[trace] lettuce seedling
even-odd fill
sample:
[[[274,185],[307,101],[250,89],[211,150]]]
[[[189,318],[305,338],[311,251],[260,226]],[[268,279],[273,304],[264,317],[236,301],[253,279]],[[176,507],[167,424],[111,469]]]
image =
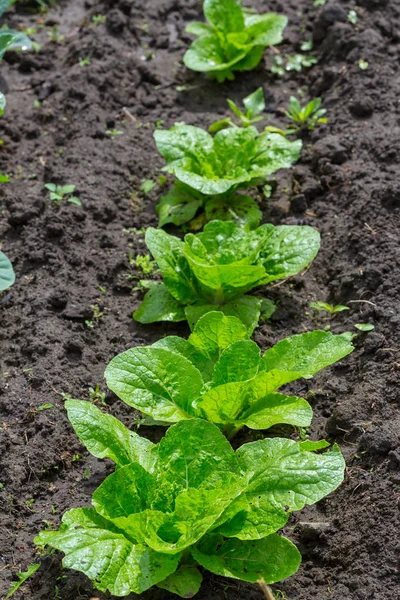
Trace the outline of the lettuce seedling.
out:
[[[306,106],[302,107],[297,98],[291,96],[288,109],[285,113],[286,117],[292,121],[293,132],[297,131],[307,126],[310,131],[320,124],[325,124],[329,121],[323,116],[327,112],[326,109],[321,109],[321,98],[316,98],[310,101]]]
[[[248,127],[264,118],[259,114],[265,109],[264,93],[262,88],[260,87],[253,93],[243,99],[243,104],[245,108],[245,112],[241,111],[237,105],[232,100],[228,99],[227,102],[233,113],[239,120],[241,126]],[[228,127],[235,127],[236,123],[229,117],[215,122],[209,127],[209,133],[215,133]]]
[[[199,37],[194,41],[183,57],[184,64],[190,69],[204,73],[220,82],[234,79],[234,71],[251,70],[259,64],[266,47],[278,44],[282,41],[283,31],[287,24],[287,17],[273,13],[259,15],[252,12],[245,12],[242,8],[239,0],[205,0],[203,10],[207,23],[199,22],[190,23],[186,28],[187,32]]]
[[[240,189],[246,188],[265,182],[266,177],[282,168],[288,168],[298,159],[302,145],[300,139],[292,142],[277,134],[266,132],[260,134],[254,126],[243,128],[235,127],[221,130],[213,138],[206,130],[196,127],[180,123],[168,130],[155,130],[154,136],[158,150],[168,163],[163,170],[175,175],[177,182],[168,194],[162,197],[157,207],[160,219],[159,226],[169,223],[180,225],[192,219],[200,207],[204,207],[206,219],[235,220],[250,227],[255,227],[259,224],[261,213],[255,201],[248,196],[236,193]]]
[[[265,224],[249,233],[233,222],[213,221],[205,226],[203,232],[196,234],[187,234],[183,241],[159,229],[149,228],[146,233],[145,241],[163,275],[163,283],[154,282],[139,308],[132,316],[141,323],[150,323],[158,321],[188,321],[191,328],[200,317],[211,310],[220,310],[226,314],[236,316],[242,320],[250,332],[257,326],[262,306],[262,298],[244,295],[255,287],[294,275],[309,264],[317,254],[320,244],[320,234],[310,226],[277,226]]]
[[[126,596],[131,592],[139,594],[155,585],[186,599],[194,596],[200,588],[203,568],[215,574],[253,582],[263,579],[268,584],[288,577],[297,571],[301,558],[299,551],[289,540],[275,533],[286,523],[291,512],[316,502],[334,490],[343,480],[344,462],[338,446],[320,455],[314,452],[327,446],[326,442],[296,442],[285,439],[267,439],[245,444],[235,452],[217,427],[203,420],[183,421],[172,426],[161,441],[156,445],[132,432],[113,416],[104,414],[90,402],[71,400],[66,402],[69,418],[80,439],[94,456],[113,460],[118,467],[95,491],[92,498],[93,508],[76,508],[65,512],[60,528],[56,531],[42,531],[34,540],[39,547],[50,546],[65,553],[63,566],[85,573],[100,591],[109,592],[114,596]]]
[[[50,199],[58,206],[62,203],[65,198],[67,198],[68,203],[75,204],[73,205],[81,206],[81,201],[77,196],[73,196],[76,186],[74,185],[65,185],[63,186],[52,183],[48,183],[44,187],[50,191]]]
[[[4,253],[0,252],[0,292],[4,291],[13,285],[15,281],[15,274],[11,263],[7,257]]]
[[[210,312],[200,318],[188,340],[173,336],[167,337],[150,346],[132,348],[113,358],[105,371],[107,385],[119,398],[155,421],[168,424],[188,419],[203,418],[217,424],[230,439],[244,426],[253,429],[266,429],[274,425],[283,423],[299,427],[307,427],[311,424],[312,409],[305,399],[276,392],[283,385],[301,378],[310,378],[322,369],[341,359],[353,351],[353,346],[346,338],[323,331],[315,331],[293,336],[281,341],[260,356],[260,348],[249,337],[248,331],[239,319],[219,312]]]

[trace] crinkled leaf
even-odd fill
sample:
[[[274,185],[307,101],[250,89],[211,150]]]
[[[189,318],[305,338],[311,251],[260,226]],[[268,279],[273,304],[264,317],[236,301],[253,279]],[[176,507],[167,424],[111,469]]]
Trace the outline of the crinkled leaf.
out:
[[[263,225],[257,230],[260,236],[264,237],[264,242],[260,251],[260,256],[259,260],[263,265],[267,273],[264,282],[267,283],[278,279],[282,279],[296,274],[313,260],[318,252],[320,245],[320,235],[318,231],[311,227],[307,226],[279,226],[272,229],[270,225]]]
[[[208,221],[217,220],[224,221],[231,220],[237,223],[246,229],[253,229],[258,226],[262,217],[262,213],[255,200],[249,196],[240,194],[236,194],[230,198],[220,198],[218,197],[212,198],[206,202],[205,207],[206,216]]]
[[[106,520],[101,518],[93,509],[76,509],[67,512],[62,519],[65,524],[57,531],[43,531],[35,539],[36,544],[42,546],[48,545],[65,553],[62,566],[82,572],[94,581],[96,588],[103,592],[109,590],[111,594],[118,596],[126,596],[131,592],[139,594],[162,581],[176,570],[179,562],[179,554],[173,555],[163,555],[143,545],[133,543]]]
[[[213,311],[207,313],[198,320],[188,341],[193,348],[206,357],[212,359],[219,355],[225,349],[238,340],[249,338],[246,328],[240,320],[232,316],[227,316],[219,311]]]
[[[287,24],[288,20],[286,16],[275,14],[277,13],[266,13],[268,14],[259,15],[249,14],[245,16],[246,33],[252,38],[253,45],[271,46],[279,44],[283,38],[283,31]]]
[[[230,56],[228,57],[217,33],[206,33],[194,41],[183,57],[183,61],[186,67],[194,71],[216,73],[224,73],[246,56],[246,48],[236,48],[230,44]],[[223,75],[222,81],[226,78]]]
[[[11,263],[7,257],[4,253],[0,252],[0,292],[5,290],[12,286],[15,281],[15,274]]]
[[[185,564],[180,567],[175,572],[160,583],[156,584],[158,588],[164,589],[183,598],[191,598],[199,591],[203,577],[199,570],[194,566]]]
[[[191,407],[192,400],[198,397],[203,386],[203,381],[200,373],[188,359],[162,348],[148,347],[135,347],[114,357],[106,368],[105,375],[108,387],[123,401],[155,419],[172,423],[195,416]]]
[[[177,336],[168,336],[159,340],[152,345],[154,347],[164,348],[181,355],[188,359],[200,372],[204,381],[210,380],[214,366],[214,363],[206,356],[197,350],[189,341]]]
[[[161,321],[165,321],[178,322],[186,319],[184,307],[171,295],[166,287],[163,283],[154,283],[147,292],[139,308],[133,314],[134,319],[139,322],[145,324]]]
[[[207,540],[191,550],[191,554],[199,564],[216,575],[234,578],[254,583],[261,579],[270,584],[284,579],[292,575],[297,571],[301,561],[300,553],[294,544],[287,539],[275,533],[261,540],[247,541],[232,539],[224,541],[218,536],[207,536],[212,539]],[[212,545],[214,546],[210,553]]]
[[[194,217],[198,209],[203,203],[202,197],[192,189],[176,180],[175,185],[170,189],[168,193],[160,198],[160,202],[157,204],[156,209],[159,215],[159,228],[167,224],[171,223],[178,226],[188,222]]]
[[[151,471],[154,465],[155,458],[154,451],[154,444],[146,439],[131,431],[113,416],[105,414],[88,401],[68,400],[65,404],[69,419],[80,440],[93,455],[99,458],[108,458],[112,460],[120,467],[137,461],[144,469]]]
[[[213,387],[221,385],[230,382],[239,382],[251,379],[257,375],[262,366],[262,362],[260,356],[260,349],[256,343],[250,340],[244,339],[239,341],[233,340],[230,344],[222,353],[219,360],[216,364],[214,369],[212,381]]]
[[[241,6],[239,0],[224,0],[224,3],[219,0],[205,0],[203,7],[204,15],[208,22],[215,28],[225,33],[228,32],[241,32],[244,28],[244,18]]]
[[[168,234],[161,229],[149,228],[146,232],[145,240],[147,246],[154,257],[162,273],[164,282],[168,290],[175,299],[181,303],[185,303],[193,301],[198,297],[192,281],[192,276],[183,253],[183,242],[176,237]]]
[[[248,478],[248,487],[245,493],[231,504],[225,516],[232,517],[220,527],[220,532],[227,537],[237,537],[241,539],[257,539],[262,538],[277,530],[284,525],[291,511],[299,510],[307,504],[313,504],[337,488],[343,479],[345,463],[339,448],[335,445],[332,451],[316,454],[302,450],[301,444],[285,439],[276,438],[262,440],[241,446],[236,453],[240,464]]]
[[[186,307],[185,312],[189,325],[192,330],[197,322],[201,317],[209,312],[217,309],[227,316],[232,316],[238,318],[246,328],[249,336],[256,327],[259,319],[262,299],[258,297],[250,296],[243,296],[236,300],[222,305],[198,304]]]
[[[354,348],[350,341],[339,335],[334,335],[328,332],[320,331],[319,330],[289,337],[279,342],[270,349],[266,351],[263,357],[266,371],[278,371],[284,373],[293,374],[293,378],[287,379],[286,383],[295,379],[301,378],[311,378],[320,370],[340,360],[352,352]]]

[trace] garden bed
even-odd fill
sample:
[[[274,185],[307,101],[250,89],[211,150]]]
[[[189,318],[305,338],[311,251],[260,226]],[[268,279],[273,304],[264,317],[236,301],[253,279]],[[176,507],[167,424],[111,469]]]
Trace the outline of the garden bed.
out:
[[[189,334],[185,324],[138,325],[131,317],[143,294],[132,290],[143,275],[130,259],[147,252],[142,229],[158,224],[154,208],[162,190],[157,180],[163,161],[156,151],[152,135],[155,127],[171,127],[177,120],[206,128],[227,112],[226,97],[238,102],[261,85],[264,89],[268,114],[272,124],[285,125],[281,110],[301,87],[307,100],[321,95],[329,122],[304,136],[303,153],[293,170],[280,173],[271,200],[259,198],[265,223],[311,225],[322,233],[321,251],[308,270],[262,293],[280,303],[270,322],[259,325],[254,338],[263,350],[288,335],[330,325],[333,332],[353,331],[355,323],[373,323],[374,332],[357,335],[354,354],[312,379],[292,387],[310,399],[315,413],[310,437],[338,441],[348,464],[345,483],[325,500],[292,516],[285,533],[302,551],[303,563],[297,575],[274,587],[291,600],[386,600],[400,593],[396,572],[400,544],[394,535],[399,506],[400,460],[399,432],[400,252],[399,83],[396,77],[400,51],[400,3],[395,1],[332,2],[314,9],[311,0],[253,1],[248,3],[260,11],[275,10],[287,14],[290,20],[280,52],[294,54],[305,40],[315,38],[313,54],[319,61],[312,69],[277,77],[270,72],[271,50],[257,70],[237,75],[236,80],[218,85],[184,68],[180,60],[191,39],[183,30],[187,22],[202,17],[197,0],[85,0],[62,1],[42,17],[44,27],[34,37],[43,45],[37,54],[8,53],[2,63],[0,89],[7,92],[7,110],[0,123],[0,173],[12,173],[11,183],[0,185],[0,241],[16,270],[16,284],[0,298],[0,484],[0,597],[5,597],[16,572],[39,560],[32,539],[44,526],[57,525],[66,508],[89,505],[91,493],[110,471],[109,463],[92,458],[81,446],[65,415],[63,395],[87,399],[98,383],[111,412],[129,425],[139,416],[106,391],[102,374],[113,355],[132,346],[148,344],[167,334]],[[35,600],[104,598],[82,574],[61,569],[61,557],[53,553],[42,559],[42,567],[14,597]],[[206,575],[198,599],[262,600],[263,595],[257,586]],[[44,183],[74,184],[83,206],[51,203]],[[308,307],[315,300],[350,306],[331,321]],[[7,12],[7,24],[37,26],[38,16]],[[163,600],[177,597],[160,590],[150,590],[139,598]],[[57,24],[64,41],[48,43],[46,30]],[[146,196],[139,185],[152,178],[157,184]],[[347,21],[348,9],[357,9],[357,24]],[[93,23],[93,15],[107,15],[107,23]],[[142,435],[155,434],[141,427]]]

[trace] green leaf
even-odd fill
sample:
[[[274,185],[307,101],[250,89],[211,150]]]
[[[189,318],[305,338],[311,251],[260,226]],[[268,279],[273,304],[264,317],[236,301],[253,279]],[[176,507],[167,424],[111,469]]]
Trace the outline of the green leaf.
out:
[[[228,32],[239,32],[244,30],[244,19],[242,9],[239,0],[224,0],[224,3],[219,0],[205,0],[203,7],[205,17],[210,24],[215,28],[225,33]]]
[[[260,252],[260,261],[263,265],[267,274],[264,280],[265,283],[284,278],[297,274],[300,270],[306,267],[315,257],[318,252],[320,245],[320,235],[318,231],[308,226],[287,226],[285,225],[272,228],[270,225],[263,225],[257,230],[260,235],[265,235],[265,240]]]
[[[283,580],[297,572],[301,559],[301,555],[297,548],[287,539],[276,534],[272,534],[264,539],[252,541],[245,541],[234,539],[223,541],[217,536],[209,536],[213,539],[205,540],[205,552],[203,553],[201,543],[191,550],[191,554],[200,565],[215,574],[221,576],[229,577],[255,583],[262,578],[268,584]],[[214,550],[210,552],[209,545],[214,542]]]
[[[17,37],[17,32],[10,30],[5,29],[7,30],[0,30],[0,59],[2,58],[5,53],[12,45],[14,41]]]
[[[16,591],[40,568],[40,563],[36,563],[28,566],[27,570],[23,572],[17,572],[16,575],[18,581],[14,582],[11,587],[6,596],[6,599],[11,598]],[[0,16],[4,11],[1,10],[1,2],[0,5]]]
[[[15,281],[15,274],[11,263],[7,257],[4,253],[0,252],[0,292],[4,291],[13,285]]]
[[[262,300],[261,309],[260,320],[265,321],[269,320],[272,315],[276,310],[276,306],[271,300],[263,298]]]
[[[203,381],[200,373],[189,360],[163,348],[147,347],[135,347],[114,357],[106,368],[105,375],[108,387],[123,401],[155,419],[172,423],[195,416],[191,405],[194,399],[198,397],[203,386]]]
[[[157,347],[164,348],[181,355],[188,359],[200,372],[204,381],[208,381],[211,379],[212,371],[214,367],[214,363],[203,354],[196,349],[189,341],[177,336],[168,336],[159,340],[152,345],[152,347]]]
[[[288,22],[288,20],[286,16],[275,14],[277,13],[266,13],[268,14],[258,15],[250,14],[246,15],[245,20],[246,31],[252,40],[252,44],[256,45],[267,46],[271,46],[279,44],[283,38],[283,32]]]
[[[188,186],[186,186],[177,180],[174,185],[168,193],[160,198],[160,202],[156,205],[156,209],[159,215],[159,228],[167,224],[171,223],[178,226],[188,222],[194,217],[198,209],[202,205],[203,201],[198,192],[197,193]]]
[[[10,177],[7,176],[3,174],[0,174],[0,182],[3,183],[9,183],[10,181]]]
[[[243,99],[243,103],[247,111],[249,111],[249,116],[250,118],[264,111],[265,107],[264,95],[263,88],[260,87],[254,92],[245,98]]]
[[[340,360],[352,352],[354,348],[352,344],[341,336],[322,331],[315,331],[293,336],[285,339],[279,342],[273,347],[266,351],[262,359],[268,372],[275,370],[283,373],[287,373],[290,379],[286,379],[286,383],[295,379],[301,378],[311,378],[320,370]]]
[[[206,216],[208,221],[217,220],[223,221],[232,220],[246,229],[253,229],[258,226],[262,217],[262,213],[255,200],[249,196],[240,194],[236,194],[229,198],[222,198],[218,197],[212,198],[206,202],[205,207]]]
[[[208,312],[217,310],[228,316],[235,317],[241,321],[246,328],[249,336],[257,326],[260,314],[262,299],[254,296],[243,296],[236,300],[222,305],[208,304],[187,306],[185,312],[191,331],[199,319]]]
[[[209,33],[200,37],[194,41],[183,57],[183,61],[186,67],[194,71],[207,72],[216,76],[220,81],[224,81],[226,78],[233,79],[228,70],[246,56],[246,48],[236,48],[230,44],[229,51],[230,57],[227,57],[219,35],[215,33]]]
[[[219,355],[223,350],[239,340],[248,339],[248,333],[246,328],[240,320],[233,316],[227,316],[221,312],[213,311],[205,314],[198,320],[188,340],[190,344],[197,351],[208,358],[212,359]]]
[[[0,16],[3,15],[6,10],[13,4],[14,4],[15,0],[0,0]]]
[[[212,28],[208,25],[206,23],[200,22],[191,22],[186,26],[185,31],[188,33],[199,36],[206,34],[208,34],[212,32]]]
[[[372,324],[368,324],[355,324],[354,327],[359,330],[363,332],[367,332],[371,331],[376,327]]]
[[[45,188],[52,192],[56,192],[57,187],[56,184],[52,183],[49,183],[44,185]]]
[[[81,201],[78,197],[74,196],[72,196],[68,198],[68,202],[75,205],[80,206],[82,205]]]
[[[65,186],[61,186],[60,194],[65,195],[70,194],[74,192],[76,187],[75,185],[63,185]]]
[[[338,447],[334,446],[333,450],[320,454],[316,454],[302,450],[301,444],[285,439],[276,438],[263,440],[243,445],[236,452],[239,462],[248,479],[248,487],[244,495],[236,500],[228,510],[226,515],[232,517],[218,529],[224,536],[242,539],[260,539],[274,532],[285,524],[291,511],[302,509],[306,504],[313,504],[337,488],[343,479],[345,463]],[[235,515],[235,502],[237,506]]]
[[[179,554],[173,555],[163,555],[143,545],[134,543],[126,537],[109,522],[98,515],[91,509],[74,509],[66,513],[63,518],[64,526],[57,531],[43,531],[35,539],[36,544],[42,546],[48,545],[65,553],[62,565],[66,568],[71,568],[84,573],[94,581],[96,588],[103,592],[108,591],[115,596],[125,596],[132,592],[139,594],[162,581],[176,570],[179,562]]]
[[[160,321],[167,321],[178,322],[186,319],[184,306],[177,301],[169,292],[165,285],[161,283],[154,283],[150,288],[146,294],[139,308],[133,314],[134,319],[139,322],[145,324]]]
[[[6,99],[5,95],[1,92],[0,93],[0,115],[2,115],[6,106]]]
[[[260,356],[260,349],[256,343],[250,340],[243,339],[238,341],[234,340],[224,349],[215,367],[212,380],[214,387],[230,382],[242,382],[254,378],[262,367],[262,362]]]
[[[108,458],[112,460],[119,466],[123,466],[135,462],[139,463],[144,469],[151,471],[154,463],[153,443],[131,431],[113,416],[105,414],[90,402],[75,400],[69,400],[64,403],[68,413],[68,417],[74,429],[80,440],[92,454],[98,458]]]
[[[167,578],[162,582],[157,584],[157,587],[166,590],[183,598],[191,598],[199,591],[203,577],[198,569],[192,565],[186,565],[184,564],[174,573]]]

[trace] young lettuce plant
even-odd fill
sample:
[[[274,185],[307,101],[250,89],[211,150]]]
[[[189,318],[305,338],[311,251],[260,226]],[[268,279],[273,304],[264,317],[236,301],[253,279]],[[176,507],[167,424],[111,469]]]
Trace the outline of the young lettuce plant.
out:
[[[267,307],[272,315],[271,301],[265,301],[260,297],[246,295],[252,288],[294,275],[307,266],[316,255],[320,245],[320,233],[308,226],[277,226],[265,224],[249,232],[233,222],[225,221],[212,221],[205,226],[203,232],[196,234],[187,234],[183,241],[160,229],[148,228],[145,238],[146,244],[162,273],[163,283],[153,282],[142,303],[132,316],[141,323],[150,323],[158,321],[188,321],[191,328],[202,315],[212,310],[220,310],[226,314],[235,316],[242,320],[250,332],[256,327],[262,310]]]
[[[254,92],[242,100],[243,104],[245,108],[245,112],[241,111],[237,105],[232,100],[227,99],[228,104],[234,114],[239,120],[240,126],[245,127],[246,128],[263,119],[263,118],[260,114],[265,108],[265,103],[263,89],[260,87]],[[226,119],[215,121],[209,128],[209,133],[215,133],[228,127],[236,127],[237,125],[231,117],[224,118]]]
[[[242,8],[239,0],[204,0],[203,9],[207,23],[199,22],[190,23],[186,28],[187,32],[199,37],[194,41],[183,57],[184,64],[190,69],[206,73],[208,77],[213,78],[220,82],[234,79],[234,71],[252,70],[260,63],[265,47],[279,44],[282,40],[283,31],[287,24],[287,20],[285,16],[269,13],[260,15],[246,12]]]
[[[199,419],[183,421],[172,426],[161,441],[156,445],[132,432],[113,416],[104,414],[90,402],[71,400],[65,402],[69,418],[80,439],[94,456],[113,460],[118,468],[95,491],[92,498],[93,508],[76,508],[65,512],[61,527],[56,531],[42,531],[34,540],[39,547],[50,546],[64,553],[63,566],[85,573],[100,591],[120,597],[132,592],[140,594],[154,585],[184,598],[192,598],[201,587],[203,569],[219,575],[251,582],[273,583],[288,577],[297,571],[301,558],[299,551],[290,541],[276,532],[285,525],[291,512],[318,501],[338,487],[343,479],[344,462],[338,446],[320,455],[314,452],[330,445],[325,442],[296,442],[286,439],[266,439],[243,445],[235,452],[215,424]]]
[[[0,292],[5,291],[14,284],[15,280],[15,274],[11,263],[7,257],[4,253],[0,252]]]
[[[302,107],[299,101],[296,97],[291,96],[289,102],[289,108],[285,113],[286,117],[292,121],[293,125],[292,124],[293,131],[288,132],[290,133],[295,132],[307,126],[310,131],[318,125],[328,123],[327,119],[323,115],[327,113],[326,109],[321,109],[321,98],[316,98],[310,101],[306,106]]]
[[[248,332],[242,322],[236,318],[219,312],[210,312],[200,318],[188,340],[173,336],[167,337],[150,346],[132,348],[113,358],[105,371],[107,385],[121,400],[150,417],[149,423],[160,422],[169,424],[184,420],[202,418],[214,423],[231,439],[244,426],[255,430],[267,429],[277,424],[287,424],[299,427],[309,427],[312,419],[312,408],[305,399],[277,392],[283,385],[301,378],[311,378],[322,369],[352,353],[353,347],[348,338],[323,331],[315,331],[293,336],[279,342],[260,356],[260,349],[254,341],[250,341]]]
[[[194,217],[199,208],[205,209],[205,219],[234,220],[250,228],[257,227],[261,218],[261,212],[256,202],[247,195],[237,194],[238,190],[264,183],[266,177],[282,168],[288,168],[298,159],[302,145],[300,140],[290,141],[278,134],[266,132],[260,134],[253,125],[245,128],[233,127],[219,131],[213,138],[206,130],[196,127],[180,123],[168,130],[155,130],[154,136],[158,150],[168,163],[163,170],[175,175],[177,181],[168,194],[162,197],[156,208],[159,214],[159,227],[169,223],[180,225],[189,221]]]

